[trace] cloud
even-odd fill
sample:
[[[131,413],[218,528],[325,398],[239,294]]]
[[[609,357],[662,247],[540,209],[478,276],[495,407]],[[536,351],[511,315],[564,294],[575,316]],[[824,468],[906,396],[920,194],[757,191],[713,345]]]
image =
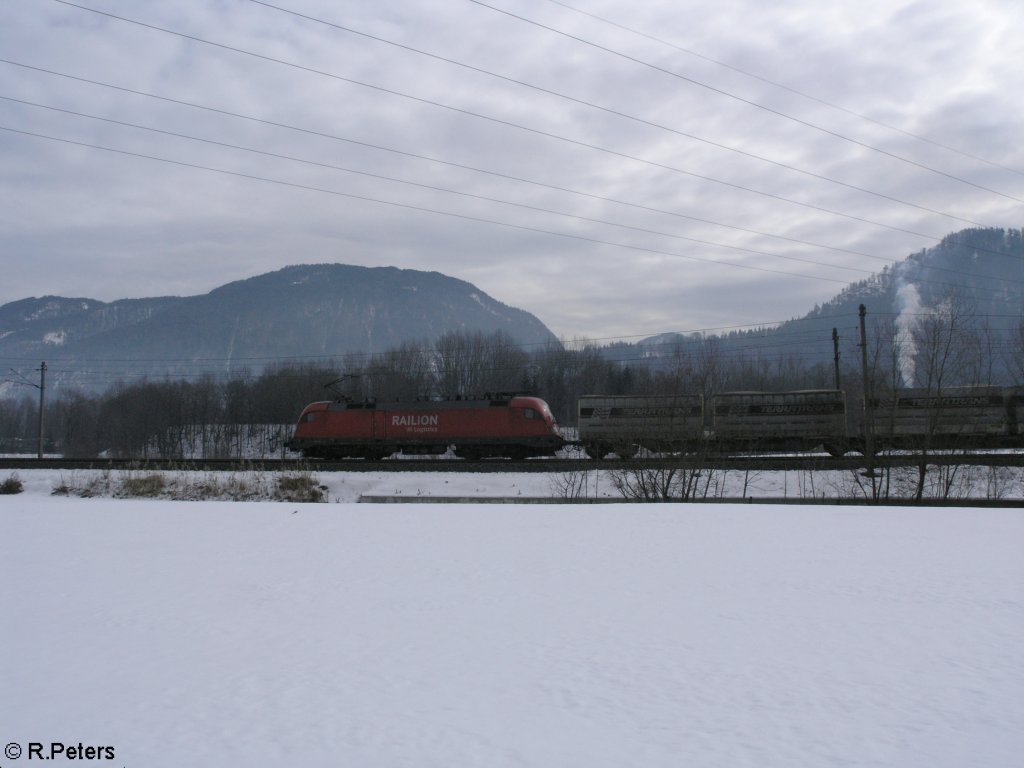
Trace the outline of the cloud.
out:
[[[494,5],[654,65],[650,67],[475,4],[438,4],[414,0],[343,7],[320,0],[290,0],[281,6],[407,46],[390,45],[245,0],[144,5],[120,0],[93,0],[95,8],[259,55],[209,45],[53,2],[0,6],[0,45],[7,60],[166,98],[162,100],[0,62],[0,95],[204,139],[215,145],[0,99],[0,126],[81,144],[0,130],[0,246],[16,266],[0,291],[0,302],[53,292],[101,298],[194,293],[296,262],[329,261],[435,270],[473,282],[502,301],[532,311],[562,336],[608,337],[783,319],[803,312],[863,275],[971,223],[1019,228],[1024,216],[1024,149],[1021,145],[1023,88],[1016,63],[1024,59],[1017,2],[984,0],[967,7],[874,0],[854,5],[726,0],[715,5],[657,0],[632,9],[610,2],[587,4],[587,11],[675,44],[673,48],[549,2]],[[415,53],[410,47],[537,86],[532,88]],[[859,114],[963,151],[963,155],[862,118]],[[324,166],[404,179],[417,187]],[[693,240],[764,252],[753,255]],[[819,261],[819,266],[763,254]]]

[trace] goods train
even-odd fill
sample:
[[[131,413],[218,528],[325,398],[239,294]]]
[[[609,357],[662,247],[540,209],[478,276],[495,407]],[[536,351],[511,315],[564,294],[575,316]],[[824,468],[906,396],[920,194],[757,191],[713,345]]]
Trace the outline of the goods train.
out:
[[[422,401],[388,403],[337,401],[314,402],[303,410],[288,448],[310,457],[379,459],[399,451],[408,454],[443,454],[454,448],[456,456],[468,459],[496,457],[522,458],[551,455],[565,444],[547,403],[536,397],[513,395],[499,395],[478,400]]]
[[[288,447],[312,458],[381,458],[400,451],[406,454],[454,454],[465,459],[548,456],[566,445],[581,445],[592,459],[614,454],[628,459],[640,452],[708,451],[718,453],[825,450],[834,455],[865,450],[867,436],[858,412],[859,427],[849,428],[846,395],[840,390],[808,390],[784,392],[732,392],[712,395],[706,403],[703,395],[685,394],[668,396],[586,395],[578,400],[578,439],[571,442],[563,437],[547,404],[540,398],[522,395],[498,395],[477,400],[395,402],[391,403],[332,401],[314,402],[304,409]],[[963,387],[948,389],[940,395],[926,390],[906,389],[869,401],[874,449],[1024,448],[1024,388]]]
[[[867,434],[862,424],[854,430],[848,427],[846,397],[842,390],[811,390],[787,392],[737,392],[712,395],[707,413],[702,395],[648,397],[587,395],[579,399],[579,439],[589,455],[596,458],[611,452],[628,457],[643,449],[652,452],[706,450],[720,452],[777,451],[823,449],[834,455],[865,450]],[[889,397],[870,399],[870,430],[875,449],[1024,448],[1024,393],[1020,388],[983,387],[953,387],[940,394],[920,389],[898,389]]]

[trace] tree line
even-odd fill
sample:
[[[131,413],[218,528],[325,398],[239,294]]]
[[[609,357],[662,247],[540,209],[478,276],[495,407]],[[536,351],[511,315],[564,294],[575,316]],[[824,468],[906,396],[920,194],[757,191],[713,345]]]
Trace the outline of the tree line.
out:
[[[592,346],[552,345],[527,352],[504,332],[457,331],[444,334],[434,342],[406,343],[379,355],[348,354],[337,363],[281,363],[257,373],[243,372],[226,379],[206,375],[195,380],[168,379],[116,384],[101,394],[65,390],[45,403],[44,450],[70,457],[244,457],[247,450],[271,456],[280,451],[303,407],[312,401],[337,398],[381,401],[469,398],[500,392],[528,392],[546,399],[560,424],[575,426],[577,398],[589,394],[667,395],[685,393],[711,394],[739,390],[774,391],[835,388],[835,368],[820,362],[808,363],[797,344],[788,349],[737,351],[717,336],[682,336],[657,347],[619,345],[613,349]],[[874,323],[868,341],[868,376],[875,398],[906,385],[937,391],[953,386],[1024,382],[1024,323],[1010,334],[995,334],[961,302],[950,300],[944,307],[901,324],[892,319]],[[38,399],[28,395],[0,401],[0,453],[32,453],[38,443]],[[864,380],[858,348],[850,342],[840,365],[841,387],[847,391],[851,421],[858,420]],[[813,342],[831,346],[828,338]]]

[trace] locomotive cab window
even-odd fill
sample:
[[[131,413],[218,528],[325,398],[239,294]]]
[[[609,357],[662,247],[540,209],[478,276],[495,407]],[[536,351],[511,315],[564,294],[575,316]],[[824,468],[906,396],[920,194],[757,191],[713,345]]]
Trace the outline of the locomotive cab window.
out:
[[[530,419],[536,419],[540,418],[540,414],[532,408],[528,407],[523,410],[525,418]]]
[[[316,413],[314,412],[310,412],[312,413],[307,413],[306,416],[305,420],[308,422],[314,422],[316,419]]]

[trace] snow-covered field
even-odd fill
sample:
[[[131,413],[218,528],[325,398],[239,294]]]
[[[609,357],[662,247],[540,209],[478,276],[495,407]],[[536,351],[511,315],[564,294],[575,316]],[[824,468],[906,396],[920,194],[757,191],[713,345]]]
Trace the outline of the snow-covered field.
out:
[[[114,748],[115,758],[84,762],[131,767],[192,766],[801,766],[1021,766],[1024,752],[1024,514],[1019,510],[726,505],[408,505],[182,502],[50,497],[45,483],[26,476],[26,494],[0,497],[1,610],[6,618],[0,658],[0,739],[24,749],[20,760],[0,759],[4,768],[28,762],[30,744]]]

